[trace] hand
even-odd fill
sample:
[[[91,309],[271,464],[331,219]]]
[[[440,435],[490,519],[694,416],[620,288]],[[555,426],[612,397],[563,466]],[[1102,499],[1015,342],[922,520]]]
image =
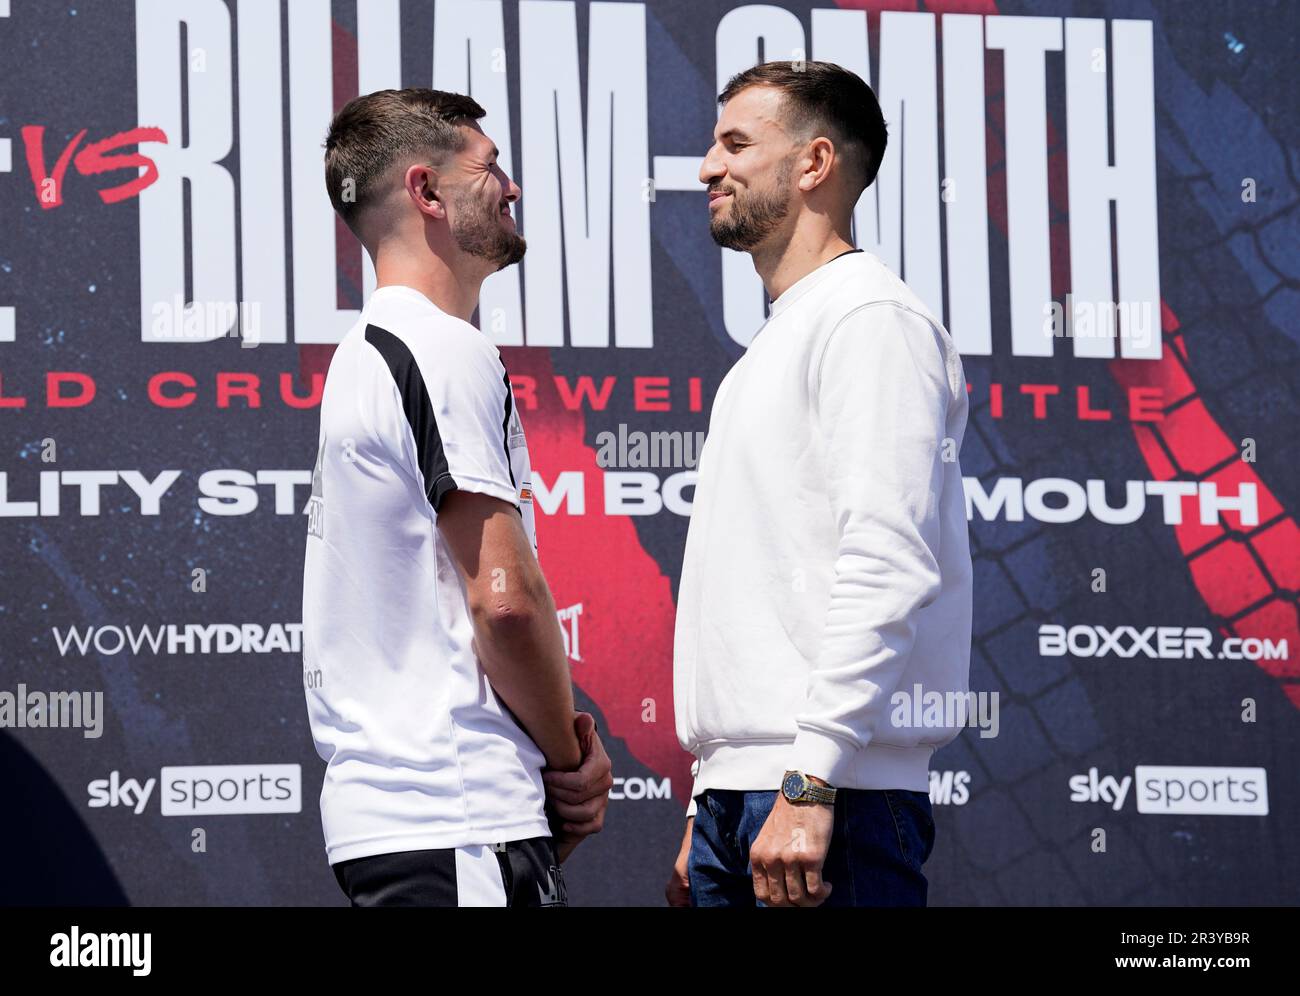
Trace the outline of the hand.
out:
[[[571,772],[544,770],[543,777],[558,857],[562,863],[584,838],[602,829],[612,781],[612,765],[596,732],[594,718],[588,713],[576,713],[574,727],[581,747],[582,761],[578,770]]]
[[[691,906],[688,873],[688,862],[691,845],[694,817],[689,817],[686,822],[686,827],[681,847],[665,889],[665,897],[670,907],[687,907]]]
[[[791,804],[778,792],[775,805],[750,850],[755,895],[758,900],[775,907],[790,906],[811,907],[820,905],[831,892],[831,884],[822,881],[821,874],[833,829],[834,811],[831,805],[812,803]]]

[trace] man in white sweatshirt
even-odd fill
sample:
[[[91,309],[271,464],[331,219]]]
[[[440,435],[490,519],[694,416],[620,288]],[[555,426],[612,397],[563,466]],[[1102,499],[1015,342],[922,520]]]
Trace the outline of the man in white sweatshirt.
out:
[[[676,728],[680,742],[698,761],[684,840],[666,893],[672,905],[925,905],[928,891],[922,868],[934,845],[934,826],[928,793],[930,756],[959,733],[962,720],[933,702],[964,702],[968,687],[972,586],[959,452],[968,410],[962,362],[945,328],[898,276],[850,242],[852,210],[877,173],[886,145],[885,123],[872,90],[859,77],[831,63],[764,63],[733,77],[718,99],[723,108],[699,177],[708,186],[711,235],[719,245],[749,253],[771,299],[770,317],[717,390],[701,460],[680,583],[674,652]]]

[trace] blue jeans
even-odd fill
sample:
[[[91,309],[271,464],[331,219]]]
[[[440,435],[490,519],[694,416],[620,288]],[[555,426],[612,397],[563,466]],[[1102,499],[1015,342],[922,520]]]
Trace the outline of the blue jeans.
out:
[[[833,833],[821,876],[834,887],[823,906],[926,906],[928,886],[921,867],[934,847],[935,827],[928,793],[908,790],[867,790],[839,789],[834,807]],[[692,906],[759,906],[754,894],[748,854],[775,803],[776,791],[709,790],[699,796],[687,868]]]

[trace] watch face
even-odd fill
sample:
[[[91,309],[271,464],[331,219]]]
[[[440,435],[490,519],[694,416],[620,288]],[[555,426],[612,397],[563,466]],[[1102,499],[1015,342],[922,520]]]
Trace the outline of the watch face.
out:
[[[804,781],[802,777],[799,773],[792,772],[787,775],[782,786],[782,791],[786,798],[792,800],[799,798],[802,794],[804,790]]]

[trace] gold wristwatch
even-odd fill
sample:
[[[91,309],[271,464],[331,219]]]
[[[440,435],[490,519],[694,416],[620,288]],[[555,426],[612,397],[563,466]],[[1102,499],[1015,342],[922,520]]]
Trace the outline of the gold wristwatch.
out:
[[[804,773],[797,771],[787,771],[783,778],[781,791],[786,800],[792,803],[817,803],[833,805],[836,797],[836,788],[819,785],[811,781]]]

